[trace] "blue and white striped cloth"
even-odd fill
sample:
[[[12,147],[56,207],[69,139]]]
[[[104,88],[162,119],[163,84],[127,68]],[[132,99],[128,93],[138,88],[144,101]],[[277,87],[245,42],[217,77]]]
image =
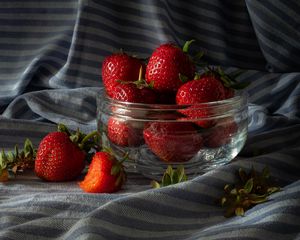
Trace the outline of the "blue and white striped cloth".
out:
[[[193,50],[203,50],[209,63],[224,66],[229,73],[237,68],[247,70],[239,77],[239,81],[250,81],[249,137],[244,149],[232,163],[181,184],[154,190],[149,186],[149,180],[137,174],[130,174],[128,182],[122,191],[114,194],[87,194],[82,192],[76,182],[58,183],[44,183],[29,172],[6,183],[0,183],[0,239],[187,239],[256,239],[267,240],[300,239],[300,27],[300,4],[298,0],[244,0],[197,0],[120,0],[0,0],[0,114],[0,148],[11,149],[16,143],[21,144],[27,136],[37,145],[43,136],[55,129],[55,123],[62,122],[75,129],[79,127],[86,131],[95,129],[96,97],[101,87],[101,62],[105,56],[120,48],[143,57],[149,56],[152,50],[162,42],[171,41],[181,44],[190,39],[196,39]],[[260,171],[266,164],[282,186],[282,191],[272,195],[270,200],[247,211],[244,217],[223,218],[223,209],[215,204],[215,199],[221,196],[223,186],[234,181],[234,173],[240,166],[248,170],[253,166]]]

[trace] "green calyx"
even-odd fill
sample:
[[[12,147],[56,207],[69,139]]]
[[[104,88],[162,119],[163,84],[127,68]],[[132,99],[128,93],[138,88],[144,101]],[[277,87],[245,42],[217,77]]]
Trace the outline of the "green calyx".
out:
[[[33,147],[32,143],[29,139],[25,139],[24,145],[23,149],[19,150],[17,145],[15,146],[14,151],[6,152],[5,153],[3,149],[0,153],[0,180],[3,175],[7,176],[1,180],[5,181],[3,180],[8,180],[9,175],[6,173],[10,173],[14,175],[18,172],[20,171],[24,171],[26,169],[33,169],[37,150]]]
[[[178,166],[176,170],[173,169],[172,166],[169,165],[163,175],[161,183],[158,182],[153,180],[151,183],[151,184],[153,188],[158,188],[167,186],[175,184],[186,181],[187,179],[187,177],[185,173],[184,168],[182,165]]]
[[[280,190],[279,186],[274,186],[270,174],[269,170],[266,166],[260,174],[252,168],[250,172],[246,173],[243,169],[238,169],[238,182],[234,185],[225,184],[224,189],[224,194],[219,200],[220,205],[226,209],[224,216],[229,217],[236,215],[237,216],[244,216],[245,211],[258,204],[268,201],[269,195]]]
[[[102,151],[108,153],[110,156],[110,160],[113,161],[114,161],[114,163],[111,169],[110,174],[117,177],[115,184],[116,188],[117,187],[121,185],[126,181],[127,177],[126,172],[125,173],[123,162],[127,160],[129,156],[128,157],[129,153],[127,152],[126,152],[120,161],[115,158],[115,155],[113,151],[110,147],[104,146],[102,147]]]
[[[184,53],[188,53],[190,46],[194,41],[195,43],[195,41],[193,38],[192,40],[186,41],[182,49],[182,50]]]
[[[202,57],[204,56],[204,52],[201,51],[197,52],[196,53],[196,54],[192,56],[188,54],[191,44],[197,40],[191,39],[193,40],[186,41],[182,49],[183,52],[189,56],[191,61],[196,65],[200,67],[204,67],[208,65],[207,64],[206,62],[202,61]]]
[[[238,70],[230,74],[226,74],[221,67],[217,67],[215,68],[207,66],[203,75],[213,75],[217,77],[218,77],[225,87],[237,90],[240,90],[245,88],[249,86],[250,84],[250,82],[239,82],[235,79],[245,72],[242,70]]]
[[[67,127],[63,124],[58,124],[58,131],[66,133],[69,137],[71,141],[83,151],[87,153],[88,153],[93,149],[98,150],[100,146],[100,136],[98,132],[99,131],[93,131],[87,134],[82,133],[79,129],[73,133],[70,132]]]

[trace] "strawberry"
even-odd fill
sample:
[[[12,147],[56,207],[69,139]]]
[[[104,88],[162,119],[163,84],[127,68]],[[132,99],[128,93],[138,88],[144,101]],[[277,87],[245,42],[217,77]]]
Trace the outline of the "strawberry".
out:
[[[201,148],[203,144],[203,140],[201,136],[196,129],[192,123],[182,122],[153,122],[146,125],[143,133],[145,141],[149,148],[162,160],[166,162],[184,162],[190,160]]]
[[[186,116],[191,119],[195,119],[197,124],[202,127],[206,128],[210,127],[214,125],[214,121],[210,120],[198,120],[196,119],[210,117],[213,113],[211,107],[205,103],[222,100],[225,98],[224,85],[213,75],[206,75],[198,79],[192,80],[187,82],[180,87],[177,92],[176,99],[176,103],[180,105],[194,105],[184,110],[179,111]],[[200,105],[197,108],[197,104],[202,104]]]
[[[222,146],[229,143],[232,136],[237,132],[238,128],[237,123],[233,120],[231,121],[227,121],[221,124],[218,124],[209,130],[209,131],[204,138],[204,143],[206,147],[213,148],[221,147]]]
[[[224,87],[219,79],[218,79],[213,75],[206,75],[198,79],[194,79],[196,80],[189,81],[182,85],[178,90],[176,96],[176,103],[181,105],[190,104],[207,103],[209,102],[223,100],[225,97]]]
[[[148,84],[153,84],[154,89],[160,92],[176,92],[177,90],[183,83],[180,79],[180,74],[192,80],[195,70],[195,65],[187,54],[186,55],[188,41],[184,47],[185,51],[184,51],[174,44],[170,43],[163,44],[156,48],[150,58],[146,68],[146,73],[145,77]]]
[[[35,163],[35,172],[37,176],[45,180],[50,181],[64,181],[71,180],[79,176],[83,169],[85,165],[85,158],[86,154],[82,151],[75,145],[71,141],[66,133],[60,132],[52,132],[47,135],[41,142],[39,146]]]
[[[155,91],[148,86],[142,78],[142,68],[140,68],[138,80],[137,81],[123,82],[111,88],[111,98],[124,102],[139,103],[151,104],[156,102],[157,96]],[[143,124],[134,121],[128,122],[112,117],[108,120],[107,127],[107,133],[108,137],[112,143],[125,147],[134,146],[140,146],[143,142],[143,138],[142,134]],[[112,107],[112,112],[123,112],[123,108]]]
[[[96,152],[89,167],[88,172],[85,177],[84,180],[79,183],[80,188],[86,192],[95,193],[110,193],[115,192],[121,189],[122,185],[126,182],[126,175],[122,163],[117,160],[112,154],[108,152],[103,151],[101,152]]]
[[[143,142],[142,128],[140,129],[136,126],[134,126],[134,122],[127,122],[123,120],[114,117],[110,117],[107,124],[107,135],[110,141],[115,144],[121,146],[126,147],[131,146],[129,147],[137,146],[141,145]]]
[[[111,97],[111,88],[119,84],[118,80],[119,81],[132,81],[137,80],[139,75],[139,71],[141,67],[145,70],[145,65],[142,61],[137,58],[130,56],[125,53],[116,53],[106,57],[103,61],[102,66],[102,79],[107,95]]]
[[[80,175],[85,165],[85,160],[88,152],[92,146],[96,144],[95,141],[90,138],[94,138],[97,133],[96,131],[86,135],[78,131],[72,136],[64,125],[59,125],[60,132],[52,132],[45,136],[40,143],[37,152],[34,166],[36,175],[41,178],[47,181],[66,181],[74,179]]]
[[[134,85],[136,84],[130,83],[127,84],[123,83],[125,84],[120,84],[113,86],[111,86],[110,91],[110,97],[113,99],[124,102],[130,102],[137,103],[141,102],[140,89],[139,89]]]

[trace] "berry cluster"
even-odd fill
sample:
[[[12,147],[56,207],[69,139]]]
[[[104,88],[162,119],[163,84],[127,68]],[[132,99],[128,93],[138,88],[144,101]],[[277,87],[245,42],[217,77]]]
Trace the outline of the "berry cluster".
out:
[[[188,53],[188,48],[192,41],[188,41],[183,48],[171,43],[162,44],[154,50],[147,63],[135,57],[122,52],[113,54],[104,59],[102,67],[102,77],[106,95],[112,99],[124,102],[148,104],[173,104],[177,106],[191,106],[177,111],[179,121],[175,122],[148,122],[142,125],[130,122],[116,116],[112,115],[107,123],[107,136],[112,143],[122,147],[135,147],[145,143],[158,158],[166,162],[182,162],[190,160],[199,150],[203,146],[215,148],[227,143],[232,135],[237,131],[237,125],[233,119],[227,118],[220,121],[206,120],[213,114],[209,107],[205,107],[206,103],[224,100],[234,97],[235,93],[234,89],[243,87],[219,68],[204,67],[202,75],[196,71],[196,63]],[[200,128],[209,129],[208,134],[201,134]],[[202,104],[201,108],[194,107]]]

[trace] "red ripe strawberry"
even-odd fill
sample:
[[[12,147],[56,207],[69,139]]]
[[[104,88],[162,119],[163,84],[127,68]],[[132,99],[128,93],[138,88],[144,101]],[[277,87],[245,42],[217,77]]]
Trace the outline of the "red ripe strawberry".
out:
[[[197,119],[209,117],[213,113],[208,104],[206,107],[205,103],[222,100],[225,98],[224,86],[218,78],[213,75],[207,75],[198,79],[187,82],[179,88],[176,97],[176,103],[180,105],[194,105],[185,110],[181,110],[180,112],[188,117],[188,118],[197,120]],[[213,126],[214,122],[210,120],[199,120],[195,122],[200,126],[206,128]],[[198,106],[197,104],[202,104]]]
[[[217,124],[215,127],[211,128],[204,138],[205,146],[207,147],[214,148],[221,147],[221,146],[229,143],[232,136],[237,132],[238,128],[238,127],[234,120],[230,120],[232,121],[227,121],[221,124]]]
[[[127,83],[125,84],[119,84],[112,87],[111,88],[111,98],[119,101],[135,103],[148,103],[146,104],[155,103],[156,101],[157,96],[155,92],[155,91],[147,87],[139,88],[133,83]]]
[[[130,56],[125,53],[117,53],[109,56],[105,58],[102,64],[102,78],[104,86],[109,97],[110,95],[111,97],[111,88],[119,84],[118,80],[125,81],[134,81],[138,79],[139,75],[139,71],[142,66],[144,70],[145,69],[145,65],[142,61],[137,58]]]
[[[134,122],[127,122],[123,120],[118,119],[114,117],[110,117],[107,124],[107,134],[110,141],[115,144],[120,146],[127,147],[129,146],[132,147],[141,145],[143,142],[142,128],[140,129],[136,126],[134,126]]]
[[[153,122],[148,124],[145,128],[143,133],[145,141],[149,148],[162,160],[166,162],[182,162],[190,160],[201,148],[203,144],[202,138],[192,123],[182,122]]]
[[[117,160],[113,155],[107,152],[97,152],[94,156],[88,170],[88,172],[85,177],[84,180],[79,183],[80,188],[86,192],[95,193],[110,193],[115,192],[121,189],[122,185],[126,182],[126,175],[122,163]]]
[[[177,104],[183,105],[188,104],[207,103],[209,102],[222,100],[225,98],[224,87],[220,80],[216,77],[213,75],[206,75],[208,76],[204,76],[199,79],[192,80],[187,82],[179,88],[177,92],[176,99]]]
[[[143,143],[143,136],[142,134],[143,124],[132,121],[128,122],[112,117],[108,120],[107,127],[107,134],[110,141],[117,145],[125,147],[132,146],[138,146]],[[157,97],[155,92],[151,89],[146,87],[139,89],[136,85],[132,83],[122,84],[112,87],[112,98],[119,101],[135,103],[143,103],[148,104],[155,103]],[[116,113],[123,112],[123,107],[112,107],[112,111]]]
[[[50,181],[64,181],[71,180],[79,176],[83,169],[85,165],[85,152],[81,150],[72,142],[67,134],[63,132],[52,132],[47,135],[40,143],[37,153],[35,164],[35,172],[37,176],[45,180]]]
[[[141,102],[140,90],[132,83],[127,83],[129,84],[119,84],[111,87],[111,93],[110,91],[111,96],[110,96],[111,98],[119,101],[128,102],[132,102],[137,103]]]
[[[145,77],[148,84],[153,83],[153,88],[161,92],[172,92],[176,91],[183,83],[180,79],[180,74],[187,77],[188,79],[192,79],[194,75],[195,70],[195,66],[188,55],[184,51],[174,44],[170,43],[166,43],[159,46],[153,53],[150,58],[146,68],[146,73]]]

